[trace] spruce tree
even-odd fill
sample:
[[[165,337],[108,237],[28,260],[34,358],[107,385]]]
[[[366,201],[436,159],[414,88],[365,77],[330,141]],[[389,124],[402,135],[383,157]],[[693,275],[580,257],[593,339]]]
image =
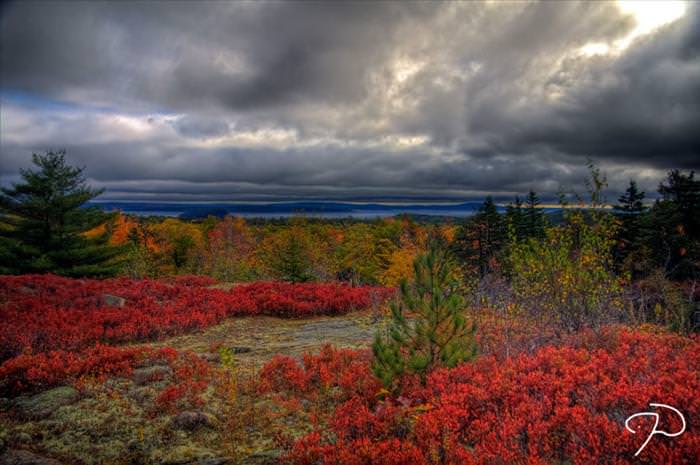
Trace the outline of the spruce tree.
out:
[[[372,365],[373,372],[388,388],[404,373],[418,374],[423,382],[430,371],[438,367],[453,367],[459,363],[474,358],[476,354],[475,325],[467,321],[464,313],[465,301],[459,290],[460,282],[455,264],[447,252],[432,245],[427,253],[416,258],[414,262],[414,281],[409,284],[406,280],[402,280],[399,299],[391,304],[392,321],[386,335],[377,334],[373,346],[374,359]],[[412,320],[407,319],[406,312]]]
[[[526,237],[525,216],[523,209],[523,203],[520,197],[516,195],[514,202],[510,204],[506,207],[506,212],[505,217],[509,235],[512,235],[514,239],[520,241]]]
[[[546,218],[541,208],[539,209],[540,201],[537,195],[534,191],[530,190],[526,198],[525,226],[526,234],[525,232],[526,237],[533,237],[539,239],[543,239],[545,235]]]
[[[283,280],[293,282],[306,282],[311,281],[315,278],[312,273],[312,263],[306,245],[299,236],[292,232],[288,237],[288,241],[285,248],[279,250],[277,265],[278,272]]]
[[[5,264],[2,272],[15,274],[28,273],[52,273],[74,277],[81,276],[100,277],[114,275],[120,266],[119,256],[124,248],[107,245],[107,232],[89,238],[85,233],[113,218],[113,215],[104,213],[95,207],[85,208],[83,204],[99,195],[103,191],[90,188],[86,183],[82,168],[71,167],[65,163],[65,151],[50,151],[43,155],[33,153],[32,160],[37,170],[20,170],[23,182],[10,188],[2,188],[0,195],[0,254]]]
[[[506,226],[502,215],[498,213],[497,208],[491,197],[488,196],[476,214],[468,220],[457,232],[454,244],[452,248],[460,261],[470,269],[478,271],[479,277],[484,278],[491,270],[492,259],[500,252],[506,241]]]
[[[643,220],[640,230],[640,235],[653,253],[656,264],[664,269],[667,276],[674,279],[697,279],[700,273],[700,180],[695,179],[694,172],[684,173],[677,170],[673,170],[668,173],[666,181],[660,184],[658,191],[662,198],[657,201]]]
[[[617,205],[614,205],[613,209],[620,223],[619,241],[619,245],[615,250],[615,260],[618,265],[622,265],[633,270],[636,266],[633,261],[637,258],[633,252],[637,249],[644,246],[640,233],[640,229],[645,219],[642,215],[646,209],[642,201],[645,197],[645,193],[639,190],[635,181],[631,180],[624,194],[619,197]],[[628,258],[632,253],[632,262],[628,262]]]
[[[643,201],[646,193],[639,191],[636,182],[631,179],[628,187],[623,195],[618,198],[618,204],[614,206],[614,210],[629,214],[639,214],[646,210]]]

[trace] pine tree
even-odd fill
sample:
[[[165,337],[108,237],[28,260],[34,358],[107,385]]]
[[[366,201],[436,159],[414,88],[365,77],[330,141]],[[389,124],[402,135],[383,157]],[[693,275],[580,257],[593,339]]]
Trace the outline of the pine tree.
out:
[[[687,235],[694,239],[700,239],[700,181],[694,178],[695,173],[691,170],[687,175],[677,170],[673,170],[668,173],[666,183],[660,183],[658,191],[663,196],[663,201],[671,204],[678,214],[681,223]]]
[[[526,237],[533,237],[539,239],[543,239],[545,235],[546,218],[541,208],[539,209],[540,201],[537,195],[534,191],[530,190],[526,198],[525,226],[526,234],[525,232]]]
[[[292,232],[288,237],[285,248],[279,250],[279,255],[277,265],[278,272],[283,280],[293,282],[304,282],[311,281],[315,278],[312,273],[312,264],[306,245],[300,237]]]
[[[652,253],[654,262],[665,270],[666,275],[674,279],[696,279],[700,272],[700,202],[700,180],[696,180],[692,171],[686,174],[677,170],[673,170],[668,173],[667,180],[659,185],[658,193],[663,197],[656,202],[648,214],[644,216],[640,229],[641,240],[645,241]]]
[[[84,233],[113,219],[114,215],[104,213],[95,207],[85,208],[83,204],[99,195],[103,191],[90,188],[86,183],[82,168],[71,167],[65,163],[65,151],[48,152],[44,155],[33,154],[32,159],[38,170],[20,170],[24,182],[2,190],[0,197],[0,255],[6,265],[1,271],[12,273],[54,273],[67,276],[87,276],[98,277],[114,275],[121,264],[120,255],[124,248],[107,245],[108,233],[100,234],[95,237],[89,237]]]
[[[525,238],[526,229],[525,228],[525,215],[523,211],[523,203],[520,197],[516,195],[514,202],[510,204],[506,208],[506,223],[509,234],[513,235],[516,240],[521,240]]]
[[[506,230],[503,218],[498,212],[493,200],[489,195],[477,213],[467,221],[465,225],[458,230],[453,248],[458,259],[470,268],[478,270],[479,277],[483,278],[487,274],[492,271],[492,262],[497,253],[501,251],[506,239]]]
[[[403,373],[418,374],[424,382],[429,372],[440,366],[453,367],[459,363],[473,359],[476,354],[475,325],[468,322],[464,314],[465,300],[459,291],[460,283],[454,262],[444,249],[439,249],[432,245],[426,254],[417,257],[414,262],[414,281],[410,284],[403,279],[400,289],[400,298],[391,305],[392,320],[387,335],[377,334],[373,346],[374,360],[372,366],[373,372],[387,387],[391,387]],[[406,311],[411,315],[412,321],[407,320]]]
[[[615,251],[615,260],[618,265],[622,265],[631,271],[635,271],[635,266],[634,261],[638,258],[633,252],[644,245],[640,236],[640,229],[645,219],[642,215],[646,210],[643,201],[646,193],[640,192],[635,181],[631,179],[629,185],[624,194],[619,197],[618,202],[613,208],[620,223],[619,240],[619,244]],[[631,262],[628,258],[632,254]]]
[[[645,192],[640,192],[635,181],[631,179],[628,187],[623,195],[618,198],[619,204],[614,206],[614,210],[630,214],[636,214],[641,213],[647,209],[642,202],[645,196]]]

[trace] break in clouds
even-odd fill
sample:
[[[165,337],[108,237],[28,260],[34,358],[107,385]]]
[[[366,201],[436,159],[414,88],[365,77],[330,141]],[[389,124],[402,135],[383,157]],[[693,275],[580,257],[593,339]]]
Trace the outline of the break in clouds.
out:
[[[440,198],[467,199],[490,194],[503,199],[533,188],[550,198],[561,188],[582,190],[586,159],[591,158],[607,172],[613,195],[633,177],[651,193],[669,168],[696,169],[700,167],[700,4],[669,3],[638,5],[597,2],[520,3],[268,2],[49,2],[15,2],[2,7],[0,170],[3,185],[16,180],[19,168],[28,166],[32,151],[66,148],[70,162],[86,166],[92,184],[108,188],[104,199],[220,200],[314,198],[334,199]]]

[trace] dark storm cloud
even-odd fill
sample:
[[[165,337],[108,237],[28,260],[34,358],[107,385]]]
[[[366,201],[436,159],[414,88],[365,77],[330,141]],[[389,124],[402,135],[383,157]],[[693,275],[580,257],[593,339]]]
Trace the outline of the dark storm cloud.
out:
[[[333,3],[329,2],[246,4],[215,2],[119,2],[91,3],[37,1],[10,5],[3,20],[3,76],[5,85],[62,97],[68,91],[104,93],[119,91],[118,97],[145,98],[153,104],[190,110],[194,107],[223,105],[235,110],[244,110],[308,99],[351,102],[365,95],[365,71],[386,59],[394,46],[396,29],[408,21],[427,20],[437,10],[421,4],[402,6],[392,2]]]
[[[636,22],[609,2],[520,3],[278,2],[17,2],[2,9],[2,68],[3,110],[0,127],[3,183],[28,163],[30,152],[65,147],[71,160],[87,166],[89,176],[115,196],[259,197],[418,196],[466,197],[491,193],[504,196],[533,189],[552,195],[562,187],[582,188],[587,156],[601,163],[612,182],[623,184],[632,176],[651,192],[666,168],[700,168],[700,32],[698,4],[690,4],[684,17],[632,42],[630,46],[616,53],[592,55],[579,52],[586,44],[613,44],[631,33]],[[72,104],[69,108],[44,107],[10,98],[19,91]]]
[[[676,168],[694,169],[700,167],[700,107],[700,19],[698,4],[692,4],[684,20],[645,39],[617,59],[598,58],[594,60],[582,58],[567,60],[548,82],[550,86],[565,85],[569,89],[564,100],[546,106],[537,101],[506,111],[493,111],[493,108],[508,106],[508,101],[489,101],[483,106],[488,118],[475,121],[470,129],[477,133],[490,133],[492,150],[514,152],[544,150],[553,150],[566,154],[596,157],[621,163],[640,163],[663,169]]]

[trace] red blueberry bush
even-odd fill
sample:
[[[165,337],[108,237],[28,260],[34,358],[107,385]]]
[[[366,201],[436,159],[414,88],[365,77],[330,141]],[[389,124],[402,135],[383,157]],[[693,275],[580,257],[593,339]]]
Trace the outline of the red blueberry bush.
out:
[[[194,353],[186,352],[178,354],[174,352],[167,360],[173,371],[171,384],[166,387],[155,400],[157,407],[165,411],[172,412],[185,408],[200,407],[203,403],[202,395],[209,385],[211,380],[212,372],[208,363]]]
[[[342,391],[335,397],[341,400],[327,426],[298,440],[289,448],[287,459],[294,464],[548,464],[556,463],[585,464],[603,463],[694,464],[700,455],[700,341],[679,336],[607,328],[605,337],[580,338],[572,345],[543,347],[532,354],[524,353],[501,362],[490,354],[452,369],[438,370],[429,377],[425,386],[410,382],[398,398],[385,398],[376,395],[377,385],[365,390],[340,382],[344,373],[353,372],[359,381],[369,373],[363,353],[338,353],[326,348],[326,355],[298,364],[287,358],[277,358],[264,368],[262,379],[266,388],[288,393],[296,390],[298,397],[309,398],[309,391],[329,384]],[[633,425],[640,435],[625,431],[624,420],[636,412],[650,411],[649,402],[669,404],[684,413],[688,428],[683,435],[671,439],[656,434],[637,458],[633,455],[645,440],[653,422],[650,418],[639,418]],[[662,410],[659,428],[673,433],[680,429],[680,419]]]
[[[295,396],[307,396],[315,397],[320,392],[327,392],[334,388],[338,388],[334,393],[340,396],[337,400],[346,400],[354,396],[369,398],[376,394],[382,385],[372,374],[369,365],[371,354],[369,350],[363,351],[344,349],[336,349],[329,345],[325,345],[318,354],[304,354],[300,365],[293,357],[277,355],[263,367],[260,373],[259,391],[264,392],[274,392],[291,394]]]
[[[25,392],[32,392],[67,383],[79,383],[84,380],[104,380],[110,377],[128,377],[136,367],[153,364],[166,365],[171,368],[170,382],[156,400],[157,406],[168,411],[174,411],[179,407],[196,405],[201,402],[200,395],[207,388],[212,374],[209,364],[195,353],[189,352],[179,352],[172,348],[124,347],[114,347],[98,345],[79,352],[55,351],[33,355],[23,354],[5,362],[0,368],[0,395],[15,395]]]
[[[113,344],[141,340],[153,340],[214,325],[229,316],[262,314],[289,317],[341,314],[371,305],[371,292],[379,293],[384,299],[392,292],[386,289],[354,288],[338,284],[317,284],[257,283],[235,286],[229,291],[204,287],[212,282],[209,278],[191,277],[176,278],[171,284],[162,281],[118,279],[102,280],[77,280],[48,275],[0,276],[0,360],[7,360],[24,352],[39,353],[54,350],[78,351],[98,343]],[[111,307],[105,304],[105,295],[113,295],[125,299],[124,305]]]
[[[0,393],[7,394],[15,394],[25,391],[51,387],[69,381],[77,381],[83,377],[102,378],[110,376],[128,376],[135,365],[147,355],[147,350],[140,348],[124,348],[96,345],[79,353],[64,351],[52,351],[35,355],[23,354],[5,362],[0,367]]]

